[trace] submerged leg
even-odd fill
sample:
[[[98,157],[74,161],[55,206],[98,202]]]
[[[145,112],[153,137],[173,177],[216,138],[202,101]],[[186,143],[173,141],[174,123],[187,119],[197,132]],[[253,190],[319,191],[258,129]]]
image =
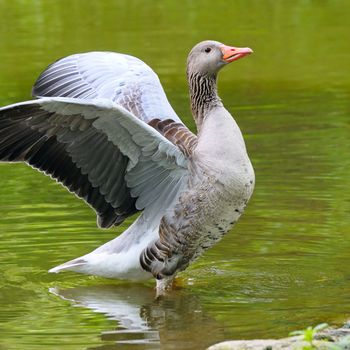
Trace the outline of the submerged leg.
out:
[[[174,279],[175,275],[167,277],[161,279],[157,279],[156,282],[156,297],[162,296],[163,295],[170,291],[172,288]]]

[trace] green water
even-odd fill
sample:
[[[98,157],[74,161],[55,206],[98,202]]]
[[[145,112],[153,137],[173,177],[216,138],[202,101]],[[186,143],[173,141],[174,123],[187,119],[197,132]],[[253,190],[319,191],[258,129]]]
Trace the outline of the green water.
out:
[[[95,216],[89,208],[50,179],[21,164],[0,164],[0,349],[42,350],[67,349],[203,349],[216,342],[228,339],[286,336],[289,331],[322,322],[339,324],[350,317],[350,61],[350,2],[346,0],[320,0],[268,1],[263,0],[219,1],[75,1],[0,1],[0,106],[29,99],[32,83],[47,64],[58,58],[72,53],[95,50],[119,51],[137,56],[152,66],[159,75],[170,101],[181,118],[193,129],[194,124],[189,113],[184,61],[188,51],[195,43],[204,39],[216,39],[230,45],[249,46],[255,50],[254,55],[234,63],[222,71],[219,83],[220,95],[242,129],[256,173],[256,190],[245,214],[232,232],[183,274],[184,286],[163,300],[154,300],[153,284],[137,285],[68,273],[53,275],[46,273],[49,268],[89,251],[123,231],[131,221],[114,230],[98,230],[95,225]]]

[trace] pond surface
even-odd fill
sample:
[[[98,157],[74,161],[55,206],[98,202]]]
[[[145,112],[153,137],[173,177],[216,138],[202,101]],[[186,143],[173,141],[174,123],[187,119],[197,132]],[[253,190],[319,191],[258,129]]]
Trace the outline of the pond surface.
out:
[[[114,230],[96,229],[94,213],[83,203],[50,179],[21,164],[0,164],[0,288],[0,349],[73,349],[204,349],[215,342],[231,339],[286,336],[289,331],[324,322],[339,324],[350,317],[350,69],[349,26],[350,2],[345,0],[243,1],[136,1],[0,1],[0,106],[29,99],[31,85],[46,65],[58,58],[76,52],[103,50],[125,52],[139,57],[152,66],[159,75],[171,102],[180,117],[193,129],[194,124],[189,113],[184,61],[189,50],[195,43],[204,39],[216,39],[230,45],[253,47],[254,55],[232,64],[221,73],[219,84],[220,95],[242,129],[256,173],[256,190],[246,212],[232,232],[181,275],[183,287],[162,300],[154,300],[153,283],[132,284],[69,273],[54,275],[46,273],[49,268],[90,251],[124,230],[131,221]]]

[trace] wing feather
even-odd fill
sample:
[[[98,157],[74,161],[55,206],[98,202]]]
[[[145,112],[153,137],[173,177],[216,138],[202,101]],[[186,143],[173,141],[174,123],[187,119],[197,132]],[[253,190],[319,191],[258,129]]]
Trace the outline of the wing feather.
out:
[[[68,56],[56,61],[43,72],[35,83],[32,94],[37,97],[51,97],[55,96],[88,99],[104,98],[113,101],[133,114],[138,118],[153,127],[171,142],[178,146],[183,153],[187,156],[191,155],[197,144],[197,138],[182,122],[176,114],[169,103],[157,75],[149,66],[137,58],[127,55],[110,52],[90,52]]]
[[[61,59],[52,64],[40,75],[33,88],[33,95],[37,97],[71,97],[85,99],[107,98],[123,107],[140,119],[146,122],[154,118],[166,119],[170,118],[179,122],[181,121],[170,105],[157,76],[150,67],[140,60],[134,57],[122,54],[110,52],[91,52],[72,55]]]
[[[72,192],[83,199],[94,208],[98,216],[98,224],[105,228],[121,222],[128,216],[147,207],[155,206],[156,202],[180,183],[187,172],[187,160],[180,150],[150,126],[139,120],[123,108],[111,102],[96,100],[90,101],[67,98],[45,98],[37,100],[25,102],[0,109],[0,161],[23,161],[36,168],[60,182]]]

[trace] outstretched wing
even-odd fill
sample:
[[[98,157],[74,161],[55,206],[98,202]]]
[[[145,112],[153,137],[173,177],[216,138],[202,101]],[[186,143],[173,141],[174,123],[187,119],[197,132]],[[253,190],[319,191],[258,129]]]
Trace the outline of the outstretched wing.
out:
[[[110,100],[123,107],[141,120],[150,125],[176,145],[187,155],[191,154],[197,143],[197,137],[184,125],[171,106],[168,101],[158,77],[154,71],[142,61],[135,57],[123,54],[110,52],[89,52],[69,56],[61,59],[52,64],[40,75],[33,88],[33,95],[37,97],[69,97],[83,99],[91,99],[102,98]]]
[[[150,126],[140,120],[123,108],[108,100],[83,100],[74,98],[44,98],[0,108],[0,161],[16,162],[23,161],[51,176],[92,206],[98,215],[98,224],[102,227],[109,227],[119,223],[132,214],[156,203],[160,198],[164,199],[165,194],[173,193],[172,189],[178,185],[187,173],[187,159],[177,147]]]
[[[157,117],[162,120],[171,119],[177,122],[181,122],[169,103],[157,75],[151,68],[142,61],[135,57],[123,54],[110,52],[87,52],[89,53],[76,54],[60,59],[51,65],[40,75],[33,88],[33,96],[38,97],[52,97],[57,96],[84,99],[91,99],[102,98],[110,100],[120,105],[146,123]]]

